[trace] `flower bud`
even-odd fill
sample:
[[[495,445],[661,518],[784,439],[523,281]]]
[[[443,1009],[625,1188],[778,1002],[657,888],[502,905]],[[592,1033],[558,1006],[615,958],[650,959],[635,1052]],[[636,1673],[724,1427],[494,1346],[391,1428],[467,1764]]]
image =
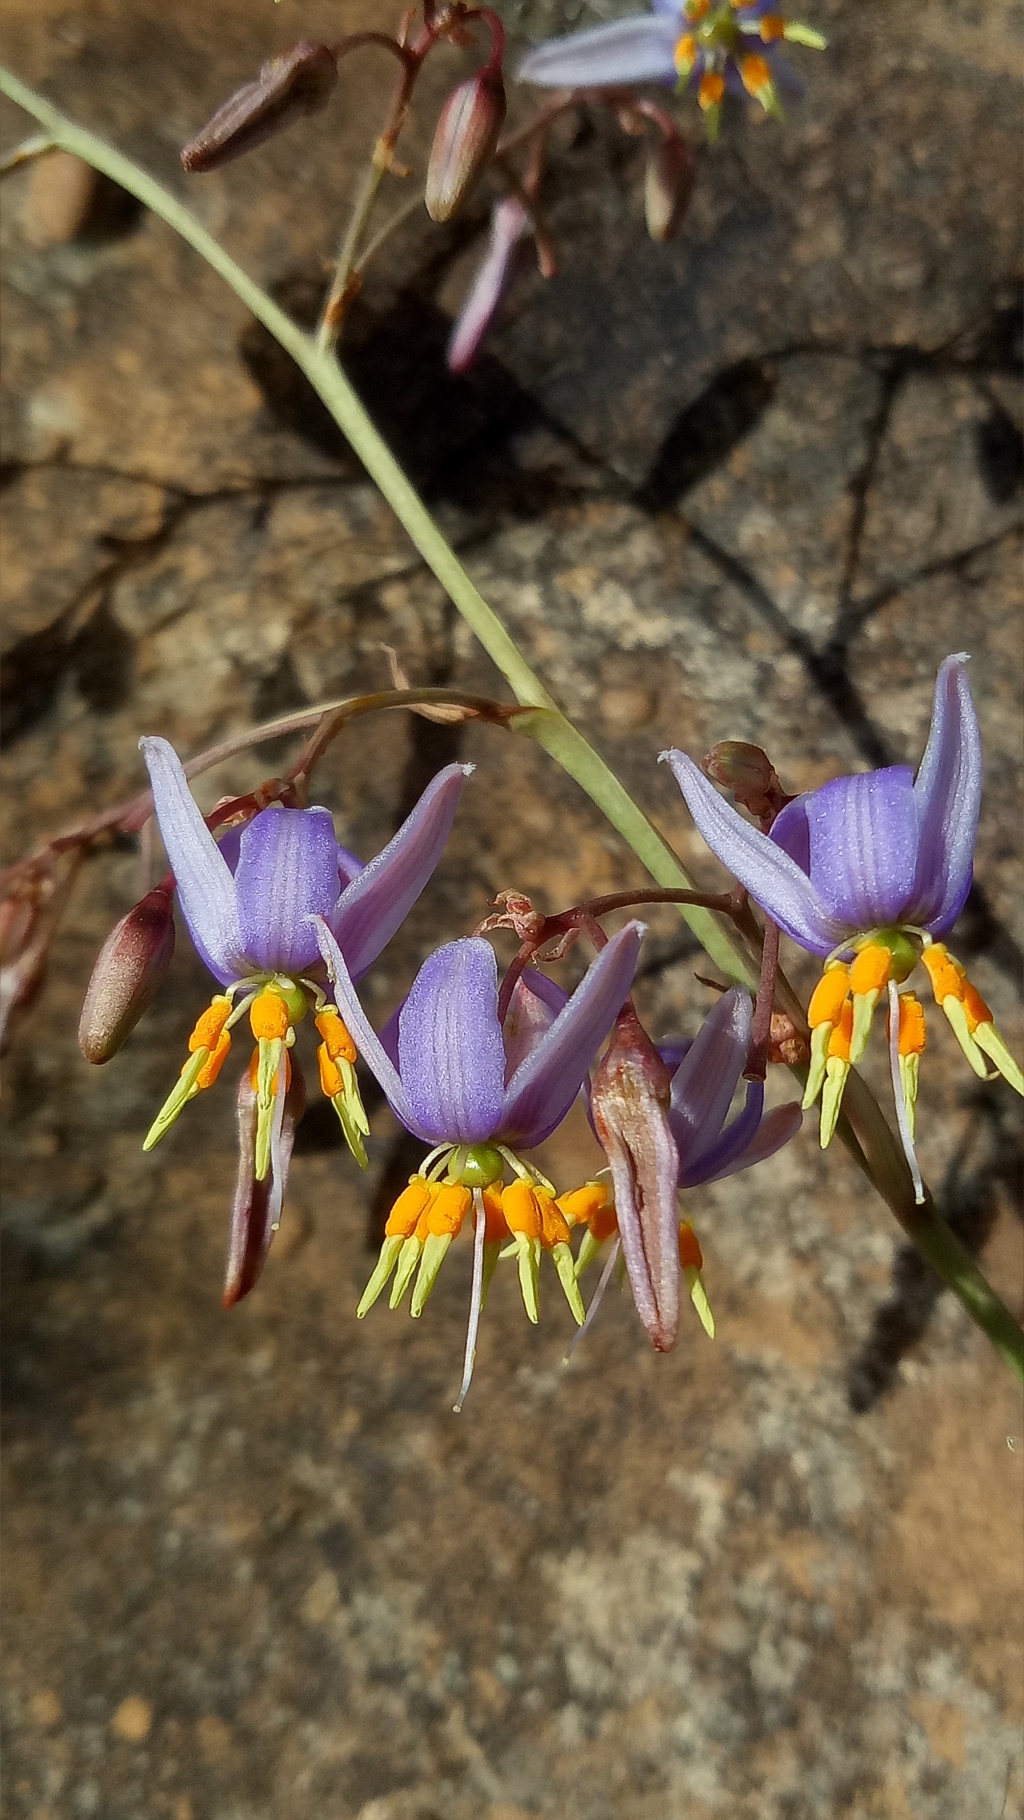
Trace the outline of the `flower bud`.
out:
[[[304,40],[262,65],[258,77],[235,92],[217,111],[204,128],[181,150],[181,163],[190,174],[210,171],[245,153],[299,117],[321,110],[326,104],[337,82],[337,65],[334,52],[324,44]]]
[[[594,1129],[609,1162],[624,1259],[638,1313],[656,1351],[668,1351],[676,1342],[679,1314],[679,1222],[677,1204],[679,1155],[669,1122],[670,1072],[633,1012],[627,1009],[619,1018],[608,1049],[597,1070],[592,1087],[591,1108]]]
[[[701,768],[715,783],[732,792],[737,802],[760,820],[769,824],[791,798],[783,792],[777,773],[764,751],[756,746],[740,741],[725,741],[715,745],[702,761]]]
[[[644,201],[646,223],[649,236],[655,242],[665,242],[674,237],[682,223],[692,195],[696,177],[696,157],[688,141],[680,134],[662,136],[649,157],[646,170]]]
[[[425,203],[429,216],[437,223],[448,221],[457,213],[494,151],[506,112],[505,88],[499,70],[485,67],[454,90],[444,105],[436,127],[425,181]]]
[[[112,930],[98,956],[87,990],[78,1032],[79,1045],[85,1059],[95,1064],[105,1063],[120,1049],[152,1001],[174,951],[173,895],[159,887],[148,893]]]

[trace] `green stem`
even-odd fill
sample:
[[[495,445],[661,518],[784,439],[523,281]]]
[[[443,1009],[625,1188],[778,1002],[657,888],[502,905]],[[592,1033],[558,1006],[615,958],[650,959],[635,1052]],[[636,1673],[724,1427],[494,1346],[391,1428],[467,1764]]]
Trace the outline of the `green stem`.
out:
[[[687,890],[694,884],[672,851],[603,760],[563,714],[457,558],[366,413],[358,397],[330,351],[321,348],[238,265],[200,223],[161,184],[94,135],[71,121],[0,65],[0,90],[38,121],[56,147],[72,152],[112,179],[164,221],[200,254],[290,355],[311,382],[420,553],[526,711],[512,723],[533,737],[590,796],[660,885]],[[930,1202],[915,1208],[905,1161],[876,1101],[854,1071],[847,1082],[846,1109],[872,1179],[908,1235],[1008,1363],[1024,1378],[1024,1332]],[[683,905],[680,912],[724,976],[754,986],[757,977],[748,952],[728,923],[700,907]]]

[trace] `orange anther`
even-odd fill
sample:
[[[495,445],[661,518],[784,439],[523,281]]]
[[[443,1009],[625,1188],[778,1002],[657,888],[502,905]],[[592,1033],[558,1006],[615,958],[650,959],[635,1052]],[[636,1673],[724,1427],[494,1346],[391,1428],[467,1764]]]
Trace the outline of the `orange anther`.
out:
[[[923,1053],[926,1045],[926,1026],[924,1009],[914,993],[908,993],[901,996],[899,1002],[898,1048],[900,1056],[906,1056]]]
[[[693,34],[685,34],[677,41],[674,51],[674,64],[677,71],[683,73],[691,69],[697,54],[696,40]]]
[[[213,1085],[217,1078],[231,1047],[231,1032],[223,1031],[196,1077],[196,1087],[202,1091]]]
[[[681,1269],[693,1268],[699,1271],[703,1268],[703,1258],[701,1248],[693,1228],[686,1222],[681,1222],[679,1229],[679,1259]]]
[[[551,1250],[558,1244],[569,1244],[570,1230],[564,1215],[558,1207],[556,1202],[545,1190],[538,1186],[534,1191],[535,1198],[541,1221],[541,1242],[546,1249]]]
[[[557,1197],[556,1204],[570,1226],[583,1223],[591,1224],[594,1216],[608,1205],[610,1197],[606,1184],[599,1182],[591,1182],[582,1185]]]
[[[589,1229],[592,1236],[598,1243],[602,1243],[618,1230],[617,1215],[614,1203],[610,1202],[600,1210],[589,1221]]]
[[[336,1063],[329,1053],[326,1044],[321,1044],[317,1051],[317,1057],[321,1090],[328,1099],[333,1099],[344,1091],[344,1083]]]
[[[849,988],[856,996],[882,991],[890,976],[892,960],[891,952],[881,944],[873,943],[858,952],[849,970]]]
[[[521,1233],[529,1239],[540,1239],[542,1231],[542,1221],[534,1190],[530,1183],[518,1179],[503,1190],[502,1199],[502,1212],[509,1231],[515,1234]]]
[[[710,0],[687,0],[683,10],[686,17],[693,23],[697,23],[705,17],[710,7]]]
[[[822,1024],[836,1024],[839,1020],[849,991],[850,981],[850,969],[841,962],[826,968],[815,988],[808,1007],[808,1021],[812,1028]]]
[[[394,1203],[388,1216],[385,1227],[385,1236],[407,1238],[415,1232],[418,1220],[429,1204],[433,1186],[422,1177],[418,1176],[413,1178]]]
[[[771,85],[772,79],[770,68],[765,58],[755,53],[743,57],[739,62],[739,72],[745,88],[755,97]]]
[[[326,1009],[315,1017],[316,1027],[322,1038],[328,1055],[332,1060],[344,1060],[354,1064],[357,1058],[356,1046],[341,1017],[335,1010]]]
[[[970,981],[965,977],[962,983],[961,995],[966,1015],[969,1034],[973,1034],[980,1024],[993,1023],[993,1014],[980,994]]]
[[[762,41],[768,43],[781,39],[785,34],[785,20],[778,15],[767,14],[760,21],[759,30]]]
[[[502,1209],[502,1188],[500,1183],[494,1183],[482,1190],[485,1213],[485,1243],[503,1243],[509,1236],[509,1230]]]
[[[848,1063],[853,1029],[853,1007],[849,1002],[843,1006],[839,1021],[831,1031],[827,1052],[829,1057],[836,1057]]]
[[[436,1236],[457,1236],[472,1205],[472,1194],[470,1190],[460,1185],[443,1184],[436,1187],[426,1214],[427,1232]]]
[[[936,1002],[940,1004],[947,996],[963,999],[965,975],[963,968],[957,963],[942,944],[933,944],[923,950],[921,958],[930,979]]]
[[[291,1021],[287,1006],[279,994],[271,990],[265,990],[258,994],[249,1008],[249,1018],[252,1034],[258,1040],[282,1040],[286,1037]]]
[[[189,1052],[194,1053],[203,1048],[215,1051],[232,1008],[231,999],[224,995],[217,995],[200,1016],[188,1041]]]
[[[725,91],[725,79],[719,72],[709,71],[702,76],[698,90],[698,101],[702,109],[707,109],[720,104]]]

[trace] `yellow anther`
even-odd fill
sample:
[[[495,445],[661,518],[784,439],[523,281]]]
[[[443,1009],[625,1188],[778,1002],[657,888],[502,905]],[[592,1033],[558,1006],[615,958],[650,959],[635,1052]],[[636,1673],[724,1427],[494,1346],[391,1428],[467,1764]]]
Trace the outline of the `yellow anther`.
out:
[[[901,1058],[922,1054],[926,1045],[926,1026],[924,1008],[914,993],[908,992],[901,996],[899,1002],[898,1046]]]
[[[332,1059],[325,1044],[321,1044],[317,1051],[318,1070],[321,1089],[326,1098],[333,1100],[344,1091],[344,1082],[337,1063]]]
[[[760,36],[763,42],[770,43],[783,38],[785,34],[786,27],[784,19],[778,15],[767,14],[762,17],[759,26]]]
[[[692,69],[696,60],[697,52],[696,39],[691,32],[680,37],[676,44],[674,51],[674,65],[677,72],[681,77],[687,76]]]
[[[871,943],[858,952],[849,969],[849,988],[854,995],[879,994],[887,983],[892,969],[892,957],[889,949],[879,943]]]
[[[223,1029],[214,1048],[210,1051],[195,1077],[195,1090],[204,1090],[213,1085],[219,1074],[231,1047],[231,1033]]]
[[[540,1241],[542,1230],[542,1220],[535,1189],[529,1182],[517,1180],[503,1189],[501,1200],[502,1213],[509,1231],[516,1236],[521,1235],[531,1241]]]
[[[833,1027],[830,1034],[828,1046],[828,1059],[838,1059],[847,1064],[850,1058],[850,1048],[853,1030],[853,1005],[848,1003],[843,1007],[839,1020]]]
[[[961,999],[965,974],[964,970],[953,958],[943,944],[934,943],[923,950],[921,958],[929,977],[936,1002],[941,1005],[944,999],[949,996]]]
[[[433,1185],[420,1176],[412,1178],[407,1186],[398,1197],[390,1210],[385,1227],[385,1236],[407,1238],[414,1233],[420,1217],[427,1209],[431,1199]]]
[[[537,1187],[534,1191],[541,1222],[541,1243],[545,1249],[551,1251],[558,1246],[568,1246],[570,1230],[564,1215],[558,1207],[556,1202],[542,1188]]]
[[[819,1137],[821,1149],[827,1148],[833,1136],[840,1112],[845,1083],[850,1070],[850,1048],[853,1031],[853,1007],[848,1002],[843,1009],[840,1020],[830,1031],[822,1092]]]
[[[403,1241],[397,1256],[397,1265],[389,1299],[389,1306],[392,1311],[397,1309],[416,1270],[423,1250],[423,1242],[418,1235],[413,1235]]]
[[[701,108],[705,110],[709,110],[719,105],[725,92],[725,81],[723,76],[715,71],[708,71],[702,76],[698,90],[698,101]]]
[[[772,86],[771,70],[765,58],[757,54],[751,54],[740,58],[738,66],[740,75],[744,86],[750,94],[756,98]]]
[[[609,1205],[609,1193],[605,1184],[600,1182],[589,1182],[558,1196],[556,1203],[570,1227],[580,1224],[591,1224],[595,1216]]]
[[[201,1049],[216,1050],[232,1009],[232,1000],[225,995],[217,995],[199,1018],[188,1040],[189,1052],[194,1053]]]
[[[713,1339],[716,1331],[715,1321],[701,1275],[703,1267],[703,1258],[700,1246],[693,1228],[686,1222],[681,1222],[679,1230],[679,1248],[680,1264],[694,1308],[706,1333]]]
[[[277,992],[269,989],[259,993],[253,1001],[249,1009],[249,1020],[253,1036],[258,1041],[282,1041],[286,1038],[292,1021],[287,1005]]]
[[[683,10],[686,18],[694,24],[699,23],[706,15],[710,8],[711,0],[687,0]]]
[[[561,1287],[574,1318],[580,1327],[584,1326],[586,1314],[576,1277],[575,1263],[571,1249],[567,1242],[556,1242],[551,1248],[551,1254]]]
[[[459,1233],[472,1204],[472,1194],[470,1190],[458,1185],[441,1184],[435,1186],[426,1213],[427,1231],[429,1235],[454,1237]]]
[[[315,1025],[322,1038],[328,1056],[333,1062],[342,1059],[354,1064],[357,1058],[357,1052],[355,1044],[339,1013],[332,1007],[327,1007],[315,1017]]]
[[[970,981],[965,977],[963,981],[961,996],[967,1020],[968,1028],[972,1035],[976,1032],[979,1026],[993,1023],[993,1015],[987,1004]]]
[[[508,1236],[509,1231],[502,1209],[502,1187],[500,1183],[494,1183],[482,1190],[485,1213],[485,1244],[489,1246],[502,1244]]]
[[[812,1029],[823,1024],[831,1025],[838,1022],[850,988],[850,970],[844,963],[836,961],[826,967],[813,992],[808,1009],[808,1020]]]
[[[280,1060],[284,1062],[284,1080],[286,1090],[291,1081],[291,1066],[290,1059],[286,1051],[282,1049],[276,1063],[272,1054],[267,1052],[263,1055],[258,1047],[250,1057],[249,1078],[253,1090],[259,1094],[262,1086],[264,1097],[269,1103],[277,1092]],[[272,1066],[273,1074],[269,1073]]]
[[[824,1081],[830,1040],[833,1026],[830,1021],[822,1021],[813,1028],[811,1034],[811,1049],[810,1064],[802,1104],[804,1110],[808,1109],[817,1099]]]

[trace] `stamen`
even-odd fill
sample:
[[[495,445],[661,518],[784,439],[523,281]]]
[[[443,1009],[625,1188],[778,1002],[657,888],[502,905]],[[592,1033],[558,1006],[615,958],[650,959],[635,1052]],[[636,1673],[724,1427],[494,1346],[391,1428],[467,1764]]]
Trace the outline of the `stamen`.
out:
[[[882,991],[890,980],[892,973],[892,957],[889,949],[880,943],[870,943],[858,952],[849,970],[849,981],[853,1002],[853,1019],[849,1061],[855,1065],[862,1057],[867,1045],[875,1008]]]
[[[772,86],[772,80],[770,68],[765,58],[756,54],[748,54],[741,59],[738,66],[741,79],[748,92],[755,98],[759,98],[762,92]]]
[[[677,73],[682,80],[688,77],[692,71],[697,58],[697,50],[696,39],[692,33],[687,33],[680,37],[675,47],[674,54],[674,65]]]
[[[811,1058],[802,1104],[804,1111],[816,1101],[824,1086],[833,1028],[839,1024],[847,1006],[850,986],[850,968],[840,960],[830,959],[816,985],[808,1005],[808,1019],[811,1029]]]
[[[781,16],[773,14],[765,14],[759,22],[759,34],[763,42],[767,44],[785,37],[786,23]]]
[[[700,1244],[692,1227],[684,1220],[679,1227],[679,1251],[680,1265],[689,1290],[691,1300],[703,1327],[709,1338],[715,1339],[716,1325],[701,1275],[703,1260]]]
[[[143,1151],[151,1150],[176,1120],[188,1102],[200,1091],[214,1083],[230,1049],[231,1039],[226,1027],[233,1018],[232,998],[227,994],[218,994],[201,1014],[188,1040],[189,1056],[182,1068],[177,1082],[153,1121],[142,1144]]]
[[[889,1055],[898,1127],[903,1149],[913,1180],[916,1204],[921,1205],[925,1199],[924,1185],[915,1152],[913,1126],[908,1107],[904,1085],[904,1072],[901,1066],[900,1011],[898,990],[895,980],[890,980],[888,984],[889,1012]]]
[[[621,1248],[621,1239],[617,1236],[610,1251],[583,1324],[573,1337],[564,1359],[562,1363],[569,1364],[578,1346],[592,1325],[608,1285],[615,1270]]]
[[[537,1324],[539,1317],[538,1293],[541,1244],[541,1217],[534,1189],[526,1182],[518,1180],[504,1189],[502,1195],[502,1213],[512,1235],[517,1259],[520,1287],[526,1313],[532,1324]]]
[[[899,1066],[906,1107],[908,1124],[912,1139],[916,1134],[916,1107],[918,1088],[920,1056],[924,1050],[926,1042],[926,1027],[924,1009],[914,993],[908,992],[900,995],[898,1038]],[[890,1042],[891,1038],[891,1020],[890,1016]]]
[[[725,78],[717,71],[708,71],[702,76],[698,90],[698,101],[701,108],[706,111],[718,107],[724,95],[725,89]]]
[[[840,1112],[843,1092],[850,1067],[850,1048],[853,1026],[853,1009],[849,1001],[843,1009],[839,1023],[832,1029],[829,1040],[822,1097],[819,1132],[820,1145],[823,1150],[827,1148],[834,1134]]]

